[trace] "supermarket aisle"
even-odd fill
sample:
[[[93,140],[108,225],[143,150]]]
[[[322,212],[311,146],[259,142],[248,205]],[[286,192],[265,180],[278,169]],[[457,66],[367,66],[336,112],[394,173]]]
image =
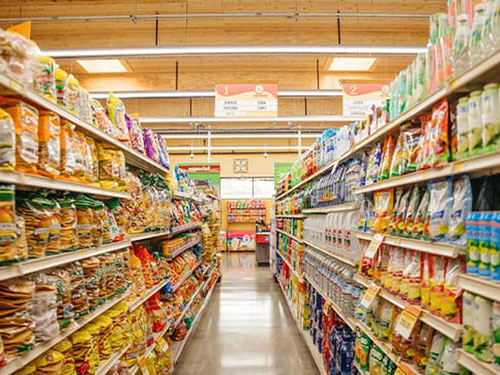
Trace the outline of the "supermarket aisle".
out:
[[[279,287],[273,280],[268,267],[256,267],[254,254],[229,254],[223,261],[224,267],[222,283],[217,288],[193,336],[176,367],[174,375],[197,375],[201,374],[220,375],[287,375],[293,374],[312,375],[318,374],[318,370],[291,317]]]

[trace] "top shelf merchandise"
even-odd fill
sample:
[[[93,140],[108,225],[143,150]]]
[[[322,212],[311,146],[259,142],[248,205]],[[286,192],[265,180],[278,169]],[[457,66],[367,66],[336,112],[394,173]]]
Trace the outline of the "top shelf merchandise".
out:
[[[267,211],[265,202],[261,200],[254,199],[252,200],[247,200],[227,201],[226,204],[227,208],[228,222],[251,222],[265,220],[266,219]]]
[[[332,300],[332,307],[340,306],[346,282],[364,290],[357,298],[356,307],[350,317],[356,319],[356,366],[372,374],[380,363],[392,374],[399,365],[415,373],[458,373],[463,370],[460,366],[478,375],[494,374],[499,372],[500,318],[500,274],[498,229],[500,205],[497,195],[500,166],[500,105],[498,79],[500,60],[498,25],[499,14],[491,1],[462,9],[460,2],[449,1],[449,15],[432,15],[428,52],[418,55],[414,62],[390,84],[390,97],[382,108],[375,108],[367,119],[324,134],[279,185],[275,209],[277,215],[307,214],[303,222],[304,254],[298,261],[305,274],[305,281],[325,298]],[[405,332],[404,325],[414,313],[416,323]],[[287,279],[286,267],[281,265],[280,278]],[[352,281],[350,273],[354,264],[357,270]],[[293,279],[286,284],[295,290]]]
[[[2,93],[0,119],[2,121],[6,139],[12,139],[12,144],[3,146],[6,150],[11,147],[13,151],[5,153],[4,158],[1,162],[2,169],[12,169],[27,173],[38,173],[49,172],[51,178],[67,175],[78,178],[79,162],[85,164],[91,153],[85,145],[85,140],[89,140],[120,153],[125,162],[138,168],[155,173],[166,173],[169,167],[168,154],[164,140],[150,129],[142,129],[138,120],[127,115],[124,104],[111,93],[104,106],[96,100],[90,99],[88,92],[80,86],[75,77],[59,68],[54,60],[48,57],[40,56],[36,44],[16,33],[2,30],[0,36],[2,43],[2,52],[0,62],[0,84],[3,88]],[[65,170],[54,169],[47,171],[47,167],[54,164],[43,165],[47,161],[63,166],[68,158],[75,166],[67,165]],[[26,144],[20,142],[19,136],[30,137],[32,148],[24,151]],[[12,137],[14,127],[17,135],[16,140]]]

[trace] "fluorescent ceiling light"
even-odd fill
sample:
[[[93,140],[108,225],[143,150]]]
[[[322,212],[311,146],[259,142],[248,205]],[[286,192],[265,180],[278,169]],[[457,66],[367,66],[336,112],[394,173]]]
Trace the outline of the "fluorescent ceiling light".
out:
[[[121,61],[117,59],[99,59],[97,60],[77,60],[78,64],[83,68],[89,73],[118,73],[127,72],[127,68],[123,65]]]
[[[136,91],[114,92],[114,95],[122,99],[159,98],[211,98],[215,97],[215,90],[200,90],[198,91]],[[283,97],[342,97],[342,90],[278,90],[278,96]],[[90,94],[92,98],[99,99],[107,99],[108,95],[108,92],[94,92]]]
[[[265,150],[263,149],[272,150],[298,150],[298,146],[268,146],[262,145],[264,146],[214,146],[210,147],[211,151],[221,151],[244,150]],[[169,151],[192,151],[190,150],[198,151],[202,151],[207,150],[210,148],[207,146],[197,146],[193,147],[189,146],[174,146],[172,147],[167,147]],[[309,149],[311,146],[301,146],[302,149]]]
[[[359,54],[395,54],[412,55],[425,52],[426,47],[402,46],[350,46],[346,45],[324,46],[307,45],[301,46],[260,46],[170,46],[148,47],[124,48],[59,49],[45,50],[41,53],[55,58],[98,57],[152,56],[171,55],[187,56],[188,55],[239,55],[262,54],[268,55],[275,54],[279,55],[288,54],[312,55]]]
[[[335,71],[368,71],[372,66],[376,60],[376,58],[351,57],[346,57],[338,58],[336,56],[333,60],[328,70]]]
[[[258,139],[263,138],[286,139],[298,139],[299,137],[297,133],[231,133],[227,134],[211,134],[210,137],[212,139]],[[164,133],[159,129],[155,129],[155,133],[156,132],[160,134],[166,139],[206,139],[210,138],[208,134],[194,134],[190,133],[180,134],[172,134]],[[300,138],[306,139],[307,138],[311,138],[316,139],[322,134],[315,134],[307,133],[305,134],[301,134]],[[165,132],[169,132],[166,129]]]
[[[365,117],[332,116],[331,116],[296,116],[292,117],[280,117],[258,118],[227,118],[205,117],[181,117],[177,118],[173,117],[141,117],[140,120],[143,123],[219,123],[233,123],[256,122],[260,123],[265,122],[344,122],[342,123],[353,121],[364,120]]]

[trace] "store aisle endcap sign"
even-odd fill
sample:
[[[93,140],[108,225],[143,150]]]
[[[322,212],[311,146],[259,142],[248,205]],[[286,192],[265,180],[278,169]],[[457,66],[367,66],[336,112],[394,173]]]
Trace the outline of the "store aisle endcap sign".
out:
[[[233,117],[237,118],[270,117],[277,117],[278,103],[277,99],[278,89],[278,84],[217,84],[215,87],[215,117]]]
[[[383,106],[385,100],[389,98],[390,90],[388,85],[382,84],[342,84],[343,94],[343,116],[363,116],[372,113],[371,107],[374,105],[377,106]]]

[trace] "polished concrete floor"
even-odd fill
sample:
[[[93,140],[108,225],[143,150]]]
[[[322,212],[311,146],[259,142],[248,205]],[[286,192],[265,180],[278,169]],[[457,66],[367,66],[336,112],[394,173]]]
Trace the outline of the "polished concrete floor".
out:
[[[221,284],[217,286],[211,299],[191,339],[187,344],[173,375],[317,375],[319,372],[291,316],[278,284],[274,282],[269,267],[257,267],[253,252],[223,256],[223,275]]]

